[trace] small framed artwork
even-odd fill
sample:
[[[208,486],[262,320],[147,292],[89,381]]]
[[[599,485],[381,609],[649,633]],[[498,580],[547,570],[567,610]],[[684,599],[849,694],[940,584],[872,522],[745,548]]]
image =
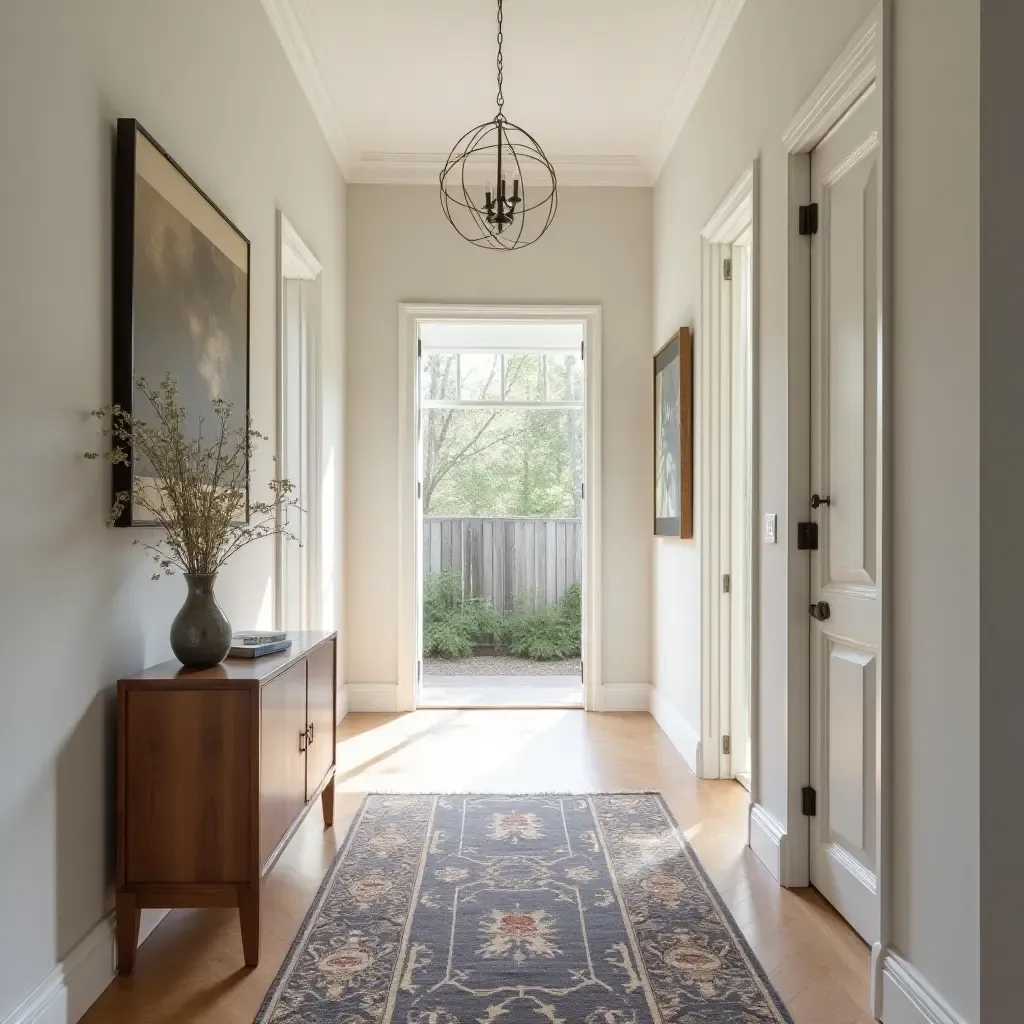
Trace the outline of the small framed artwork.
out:
[[[693,535],[693,345],[691,329],[683,326],[654,357],[655,433],[655,536],[691,539]]]
[[[156,388],[168,373],[175,379],[181,403],[188,415],[187,433],[197,435],[204,423],[208,432],[217,422],[213,401],[220,398],[232,404],[229,427],[244,428],[249,406],[250,278],[250,242],[143,127],[134,119],[121,118],[117,123],[114,211],[114,280],[113,284],[114,372],[113,402],[144,418],[153,411],[135,382],[142,377]],[[154,468],[130,457],[128,464],[114,464],[114,491],[134,494],[137,488],[161,487]],[[152,525],[153,520],[132,500],[128,500],[117,526]]]

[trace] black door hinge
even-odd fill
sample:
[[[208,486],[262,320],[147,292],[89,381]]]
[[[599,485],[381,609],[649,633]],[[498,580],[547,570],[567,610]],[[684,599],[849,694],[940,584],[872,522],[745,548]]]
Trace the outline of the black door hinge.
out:
[[[731,751],[731,737],[727,734],[722,736],[722,751],[723,755],[730,755]]]
[[[417,356],[420,357],[422,356],[422,342],[421,338],[417,338]]]
[[[802,813],[806,816],[816,816],[816,790],[809,786],[802,788]]]
[[[798,550],[818,550],[818,524],[813,522],[798,522],[797,542]]]
[[[819,228],[819,207],[817,203],[799,206],[799,235],[812,235],[817,233]]]
[[[723,260],[723,277],[727,282],[732,280],[732,258],[727,258]]]

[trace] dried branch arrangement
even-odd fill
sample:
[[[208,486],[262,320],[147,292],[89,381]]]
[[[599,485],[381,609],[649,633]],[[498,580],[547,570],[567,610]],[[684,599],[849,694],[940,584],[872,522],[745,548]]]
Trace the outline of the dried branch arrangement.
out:
[[[86,452],[86,459],[102,459],[113,464],[128,464],[130,457],[153,473],[149,483],[136,472],[132,492],[116,492],[107,526],[114,526],[130,501],[146,511],[166,535],[155,543],[134,540],[143,546],[158,565],[153,580],[180,570],[189,575],[216,574],[233,555],[250,543],[269,536],[282,535],[298,540],[288,529],[288,514],[294,509],[300,511],[292,482],[281,477],[270,480],[271,501],[248,501],[248,469],[256,441],[270,440],[253,428],[247,414],[245,427],[231,427],[232,404],[221,399],[214,399],[215,425],[199,420],[199,430],[189,437],[187,411],[181,403],[176,381],[168,374],[156,388],[143,378],[136,378],[136,385],[150,403],[155,418],[150,421],[114,405],[93,411],[91,415],[104,422],[103,434],[111,439],[110,452]]]

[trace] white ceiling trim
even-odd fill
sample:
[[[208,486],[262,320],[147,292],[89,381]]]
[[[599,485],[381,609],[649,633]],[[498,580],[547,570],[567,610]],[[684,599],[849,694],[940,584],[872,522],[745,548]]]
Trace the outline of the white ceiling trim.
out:
[[[317,37],[308,8],[302,0],[260,0],[265,10],[339,166],[346,177],[353,160],[352,151],[328,86],[323,61],[315,41]]]
[[[704,0],[681,48],[677,61],[682,76],[650,152],[636,155],[572,155],[552,156],[560,184],[602,186],[650,186],[656,181],[700,95],[746,0]],[[332,97],[317,42],[318,36],[305,0],[260,0],[346,180],[355,183],[398,184],[435,184],[447,153],[353,152]]]
[[[703,0],[701,9],[694,21],[680,52],[678,62],[682,70],[682,78],[657,134],[655,144],[647,155],[647,162],[655,179],[659,175],[698,99],[744,6],[745,0]]]
[[[349,166],[345,176],[350,183],[373,184],[438,184],[439,175],[448,157],[448,153],[365,152]],[[654,183],[649,168],[636,157],[619,155],[553,155],[550,159],[554,165],[559,185],[574,186],[649,186]],[[471,168],[466,178],[476,184],[481,184],[493,177],[493,169],[488,165],[477,169]],[[526,181],[539,180],[526,167]]]

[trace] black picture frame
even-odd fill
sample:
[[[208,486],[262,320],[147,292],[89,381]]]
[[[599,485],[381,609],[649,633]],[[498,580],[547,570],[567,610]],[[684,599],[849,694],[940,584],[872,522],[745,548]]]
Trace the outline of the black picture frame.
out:
[[[118,118],[116,126],[113,255],[113,403],[133,413],[141,396],[134,382],[140,369],[140,349],[154,340],[143,335],[137,291],[139,281],[137,248],[140,182],[140,152],[144,164],[157,170],[211,224],[222,238],[232,241],[229,248],[239,256],[244,250],[244,267],[235,258],[229,262],[245,277],[243,310],[236,293],[232,300],[235,314],[244,314],[244,344],[240,345],[237,337],[229,337],[229,348],[241,347],[244,352],[244,368],[232,370],[233,396],[244,390],[244,410],[234,410],[240,426],[247,421],[250,409],[251,279],[251,249],[249,239],[135,118]],[[157,526],[153,520],[139,516],[134,497],[135,461],[128,445],[128,462],[112,465],[113,494],[126,492],[130,495],[115,526]],[[201,240],[226,259],[221,248],[181,211],[176,211]],[[156,368],[146,352],[141,361],[149,364],[150,383],[156,386],[171,367]],[[250,520],[250,466],[247,458],[245,523]],[[245,384],[238,386],[243,375]]]
[[[693,407],[693,336],[690,327],[681,327],[654,357],[654,536],[692,539],[694,534],[693,499],[694,484]],[[670,483],[674,515],[662,515],[659,490],[662,482],[662,446],[667,443],[674,445],[674,474],[679,478]],[[678,426],[672,428],[672,436],[663,439],[664,421],[673,419]],[[665,395],[675,406],[668,417],[661,407]]]

